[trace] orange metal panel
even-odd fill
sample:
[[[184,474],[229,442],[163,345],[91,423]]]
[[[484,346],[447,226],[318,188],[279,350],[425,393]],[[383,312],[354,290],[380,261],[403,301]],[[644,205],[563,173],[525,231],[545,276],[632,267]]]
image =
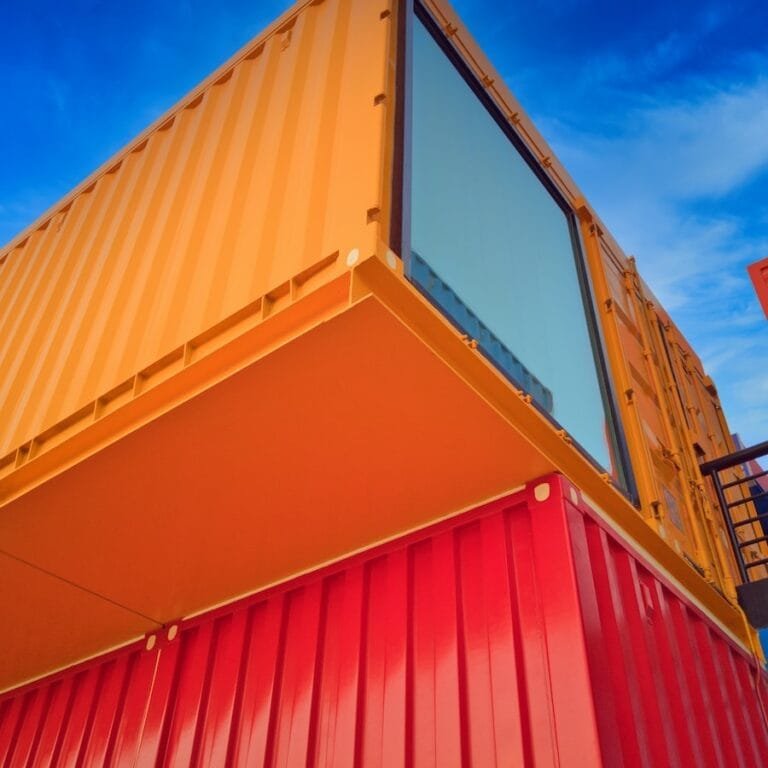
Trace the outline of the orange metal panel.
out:
[[[150,423],[2,507],[0,537],[5,551],[135,612],[131,632],[94,631],[102,619],[92,617],[93,643],[84,638],[76,653],[60,643],[56,632],[27,637],[25,626],[49,609],[32,598],[17,605],[17,620],[8,629],[17,651],[0,656],[0,688],[124,641],[146,630],[146,616],[159,625],[262,587],[510,489],[555,466],[378,302],[370,298]],[[403,374],[420,384],[403,388]]]
[[[681,336],[638,275],[633,260],[627,260],[607,239],[591,212],[581,205],[579,210],[584,240],[598,298],[610,357],[620,390],[620,401],[639,488],[642,509],[650,525],[713,584],[733,597],[735,569],[719,514],[714,513],[712,499],[706,489],[698,469],[699,462],[705,457],[729,452],[729,443],[723,434],[724,420],[718,419],[716,426],[699,426],[704,420],[701,405],[702,393],[711,412],[720,409],[714,387],[704,384],[698,360],[689,348],[681,353]]]
[[[376,223],[370,211],[380,210],[386,102],[375,98],[386,91],[390,18],[381,14],[387,3],[330,0],[301,3],[245,48],[174,109],[0,253],[0,414],[0,456],[33,438],[185,342],[325,258],[357,248],[369,253],[374,250]]]
[[[43,482],[17,493],[2,508],[0,535],[9,553],[136,613],[129,631],[110,631],[96,614],[92,618],[93,637],[83,636],[77,648],[62,648],[55,632],[27,637],[25,627],[46,608],[32,599],[19,605],[19,620],[10,627],[20,652],[0,659],[0,679],[6,687],[129,639],[142,630],[143,616],[162,624],[259,588],[481,501],[553,468],[583,480],[590,496],[738,635],[744,634],[739,615],[648,527],[630,506],[560,434],[389,266],[374,256],[352,270],[352,307],[319,314],[314,326],[290,343],[262,348],[271,328],[318,295],[316,291],[228,341],[228,345],[199,360],[75,435],[75,443],[104,428],[113,435],[108,444]],[[168,399],[187,377],[252,361],[227,378],[176,404]],[[55,449],[29,460],[8,478],[13,478],[57,455]],[[124,427],[117,441],[110,421],[138,411],[137,422]]]
[[[12,554],[0,551],[0,649],[0,664],[5,670],[0,676],[0,689],[5,688],[12,679],[18,682],[37,675],[44,669],[50,671],[84,657],[84,648],[103,650],[121,644],[157,627],[157,622],[95,592]],[[56,651],[41,665],[37,649],[42,645],[54,647]]]

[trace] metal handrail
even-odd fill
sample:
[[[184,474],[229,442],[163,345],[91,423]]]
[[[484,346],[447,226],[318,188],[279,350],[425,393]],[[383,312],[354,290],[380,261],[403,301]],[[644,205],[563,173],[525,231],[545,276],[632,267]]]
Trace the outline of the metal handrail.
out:
[[[739,450],[727,455],[701,464],[700,469],[702,475],[711,477],[742,582],[746,584],[750,581],[749,570],[759,565],[768,564],[768,557],[748,563],[744,560],[743,551],[746,546],[764,540],[764,536],[745,542],[740,541],[736,533],[736,528],[749,524],[768,525],[768,514],[761,514],[757,509],[757,515],[740,521],[734,521],[731,515],[732,509],[768,496],[765,492],[750,496],[731,503],[726,500],[725,489],[737,486],[766,475],[768,469],[722,484],[719,473],[768,455],[768,440],[756,445]],[[768,529],[764,528],[767,534]]]
[[[739,450],[727,455],[704,463],[700,465],[700,471],[706,475],[722,471],[758,458],[768,455],[768,440],[755,445]]]

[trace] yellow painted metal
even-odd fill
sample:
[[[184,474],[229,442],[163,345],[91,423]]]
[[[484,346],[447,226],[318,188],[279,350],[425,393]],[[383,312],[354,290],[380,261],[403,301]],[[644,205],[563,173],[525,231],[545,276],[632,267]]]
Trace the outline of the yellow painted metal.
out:
[[[302,3],[266,31],[0,253],[0,414],[0,458],[31,441],[197,335],[320,262],[337,275],[352,248],[371,253],[376,239],[370,211],[379,210],[387,104],[376,97],[385,92],[390,74],[386,65],[391,19],[381,15],[387,4],[342,0]]]

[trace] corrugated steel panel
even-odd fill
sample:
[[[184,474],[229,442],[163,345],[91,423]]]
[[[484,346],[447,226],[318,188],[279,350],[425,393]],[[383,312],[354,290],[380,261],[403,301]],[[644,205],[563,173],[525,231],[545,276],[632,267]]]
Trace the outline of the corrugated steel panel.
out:
[[[51,683],[37,687],[23,696],[3,701],[0,705],[0,762],[5,766],[73,766],[132,765],[145,728],[145,712],[157,661],[157,655],[144,652],[142,646],[61,676]]]
[[[736,570],[721,516],[712,512],[716,501],[702,481],[698,467],[701,459],[730,452],[730,442],[717,394],[700,361],[639,276],[634,262],[613,246],[589,213],[581,208],[582,231],[593,277],[617,388],[623,393],[620,402],[644,517],[659,535],[699,570],[708,581],[732,596]]]
[[[768,258],[764,258],[748,266],[748,272],[753,284],[756,293],[766,318],[768,318]]]
[[[452,765],[761,766],[768,760],[768,730],[755,693],[755,671],[746,655],[671,585],[597,520],[572,487],[554,475],[510,497],[245,601],[187,621],[152,639],[151,651],[134,647],[0,700],[0,755],[11,765]]]
[[[568,503],[567,514],[583,609],[584,631],[590,639],[588,645],[593,691],[606,765],[733,766],[761,766],[768,758],[768,721],[760,698],[768,694],[768,681],[756,658],[751,660],[650,566],[590,517]],[[755,691],[758,680],[763,693]]]
[[[372,242],[371,212],[381,208],[384,100],[375,98],[386,91],[388,42],[391,24],[383,3],[327,0],[300,3],[156,124],[0,254],[0,413],[0,457],[68,416],[187,341],[324,259],[330,271],[344,269],[343,260],[334,257]]]

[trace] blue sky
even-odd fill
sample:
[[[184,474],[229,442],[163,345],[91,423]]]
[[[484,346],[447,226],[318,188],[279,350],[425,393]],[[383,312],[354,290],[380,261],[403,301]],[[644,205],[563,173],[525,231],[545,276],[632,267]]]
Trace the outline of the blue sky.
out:
[[[643,275],[697,349],[717,383],[732,427],[750,444],[768,438],[768,327],[746,276],[745,265],[768,254],[768,12],[766,3],[647,2],[638,3],[454,0],[454,6],[626,251],[636,256]],[[0,15],[0,93],[5,110],[0,125],[0,243],[7,241],[159,115],[290,4],[281,0],[176,0],[123,3],[77,0],[65,4],[31,0],[24,3],[4,3]]]

